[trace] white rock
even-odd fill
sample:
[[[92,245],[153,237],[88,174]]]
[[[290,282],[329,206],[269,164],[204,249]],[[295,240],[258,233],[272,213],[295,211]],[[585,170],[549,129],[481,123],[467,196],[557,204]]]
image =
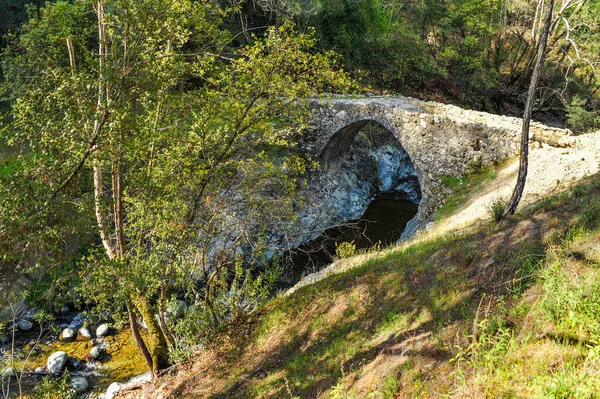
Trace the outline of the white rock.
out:
[[[37,367],[34,371],[35,373],[40,374],[45,373],[45,372],[44,368],[40,367]]]
[[[105,323],[106,324],[101,324],[96,330],[96,336],[98,337],[102,337],[108,335],[110,327],[109,326],[109,325]]]
[[[121,391],[122,384],[121,384],[117,382],[112,382],[114,383],[110,384],[105,394],[104,398],[107,399],[113,399],[116,392],[117,393],[120,389]]]
[[[124,384],[121,386],[125,389],[129,389],[138,388],[144,384],[147,383],[152,382],[152,374],[151,372],[147,372],[133,377]]]
[[[102,348],[98,346],[94,346],[90,351],[90,355],[89,353],[91,359],[97,359],[102,355],[103,351],[103,349]]]
[[[89,384],[86,378],[80,376],[76,376],[71,379],[70,386],[78,393],[82,393],[88,390]]]
[[[92,337],[91,333],[88,327],[84,326],[80,328],[79,329],[78,331],[81,337],[86,340],[90,340]]]
[[[68,342],[73,340],[74,339],[76,335],[74,330],[70,328],[66,328],[62,331],[61,335],[60,340],[64,342]]]
[[[47,368],[50,373],[57,374],[62,372],[65,366],[68,357],[67,353],[62,351],[53,353],[48,359],[47,362]]]
[[[34,324],[29,321],[24,319],[18,322],[17,325],[18,326],[20,330],[26,331],[32,329],[33,325]]]
[[[2,370],[2,372],[0,374],[2,378],[7,378],[15,375],[15,369],[11,367],[9,367]]]

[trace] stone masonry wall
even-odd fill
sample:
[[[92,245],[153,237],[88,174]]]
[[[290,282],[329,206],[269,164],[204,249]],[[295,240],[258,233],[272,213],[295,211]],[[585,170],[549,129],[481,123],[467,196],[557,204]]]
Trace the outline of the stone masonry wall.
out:
[[[319,157],[324,173],[330,172],[340,165],[353,140],[365,121],[375,121],[391,132],[398,140],[411,159],[421,186],[422,198],[417,216],[410,227],[414,232],[445,200],[452,190],[442,183],[444,176],[461,177],[480,166],[497,163],[516,155],[519,149],[522,119],[518,118],[495,115],[477,111],[465,110],[455,106],[399,96],[353,98],[335,97],[325,100],[315,100],[312,105],[313,117],[309,132],[302,144],[306,152]],[[546,126],[535,122],[531,126],[531,139],[555,146],[568,147],[573,141],[570,131]]]

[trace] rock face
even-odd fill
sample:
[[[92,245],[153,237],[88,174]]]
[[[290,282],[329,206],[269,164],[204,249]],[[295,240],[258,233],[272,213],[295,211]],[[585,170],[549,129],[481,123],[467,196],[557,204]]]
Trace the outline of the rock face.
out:
[[[287,232],[287,237],[293,244],[298,245],[314,238],[327,228],[346,221],[359,219],[363,214],[372,200],[379,194],[400,193],[404,199],[419,205],[421,194],[416,172],[410,158],[398,141],[389,131],[374,123],[363,123],[347,153],[335,168],[327,172],[321,171],[313,172],[309,177],[307,187],[300,193],[305,200],[303,205],[297,212],[299,222],[296,231]]]
[[[67,353],[61,351],[53,353],[48,359],[47,362],[47,368],[50,373],[54,374],[58,374],[62,372],[66,364],[68,357]]]

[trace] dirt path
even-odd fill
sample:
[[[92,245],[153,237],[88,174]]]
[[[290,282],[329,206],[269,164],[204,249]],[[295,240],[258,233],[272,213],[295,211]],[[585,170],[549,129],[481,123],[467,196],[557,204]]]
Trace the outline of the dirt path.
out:
[[[530,150],[528,175],[523,197],[519,205],[520,209],[541,199],[563,191],[572,186],[585,177],[598,173],[600,161],[600,131],[593,133],[577,136],[573,147],[559,148],[546,145]],[[432,231],[439,234],[458,229],[467,227],[490,218],[488,209],[494,200],[501,199],[507,201],[510,197],[515,184],[518,168],[518,160],[515,159],[497,172],[496,178],[487,182],[483,190],[474,198],[462,207],[452,216],[435,226],[431,226]]]

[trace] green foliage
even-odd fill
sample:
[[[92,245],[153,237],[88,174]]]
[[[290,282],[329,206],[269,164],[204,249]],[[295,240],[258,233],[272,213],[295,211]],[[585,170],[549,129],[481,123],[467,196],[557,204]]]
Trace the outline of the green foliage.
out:
[[[487,212],[490,217],[494,222],[498,223],[502,220],[502,216],[506,207],[507,202],[500,198],[496,198],[487,208]]]
[[[334,69],[336,54],[316,51],[312,32],[298,33],[290,23],[272,28],[246,48],[229,48],[230,35],[220,25],[228,11],[215,4],[184,0],[104,1],[104,7],[95,8],[86,0],[50,3],[31,19],[4,54],[3,63],[8,78],[3,87],[4,96],[11,101],[12,113],[2,131],[2,138],[16,155],[18,173],[0,174],[0,231],[8,269],[30,264],[33,273],[55,269],[82,283],[79,291],[102,312],[111,311],[115,318],[142,316],[149,323],[151,352],[157,345],[162,347],[169,330],[155,326],[153,315],[164,305],[165,295],[179,290],[187,293],[205,289],[214,324],[218,324],[245,302],[262,300],[273,276],[241,274],[239,268],[253,265],[271,244],[265,235],[283,227],[293,211],[296,180],[306,169],[306,160],[294,153],[296,134],[307,124],[309,97],[318,93],[352,87],[348,78]],[[88,246],[75,274],[72,268],[82,246]],[[32,297],[42,299],[44,284],[38,284],[30,291]],[[232,295],[214,296],[226,283]],[[215,309],[227,298],[227,311]],[[67,42],[73,43],[71,56]],[[191,78],[199,84],[189,85]]]
[[[210,347],[221,342],[224,335],[231,332],[237,333],[229,330],[243,316],[251,313],[267,301],[272,289],[282,273],[282,266],[277,262],[270,262],[264,270],[258,271],[243,267],[242,261],[238,259],[233,270],[223,270],[212,283],[194,294],[197,299],[194,304],[186,309],[183,318],[173,321],[172,329],[176,340],[176,345],[170,348],[170,359],[176,363],[188,360],[199,347]]]
[[[575,95],[571,100],[570,104],[566,107],[567,113],[567,123],[568,127],[577,132],[586,132],[600,128],[600,114],[596,111],[588,111],[585,107],[587,100]]]
[[[354,256],[356,253],[356,246],[353,240],[350,242],[346,242],[336,243],[335,246],[335,252],[337,256],[341,259],[348,258]]]
[[[70,374],[68,370],[59,377],[45,376],[40,383],[36,386],[34,394],[34,399],[75,399],[77,396],[70,384]]]

